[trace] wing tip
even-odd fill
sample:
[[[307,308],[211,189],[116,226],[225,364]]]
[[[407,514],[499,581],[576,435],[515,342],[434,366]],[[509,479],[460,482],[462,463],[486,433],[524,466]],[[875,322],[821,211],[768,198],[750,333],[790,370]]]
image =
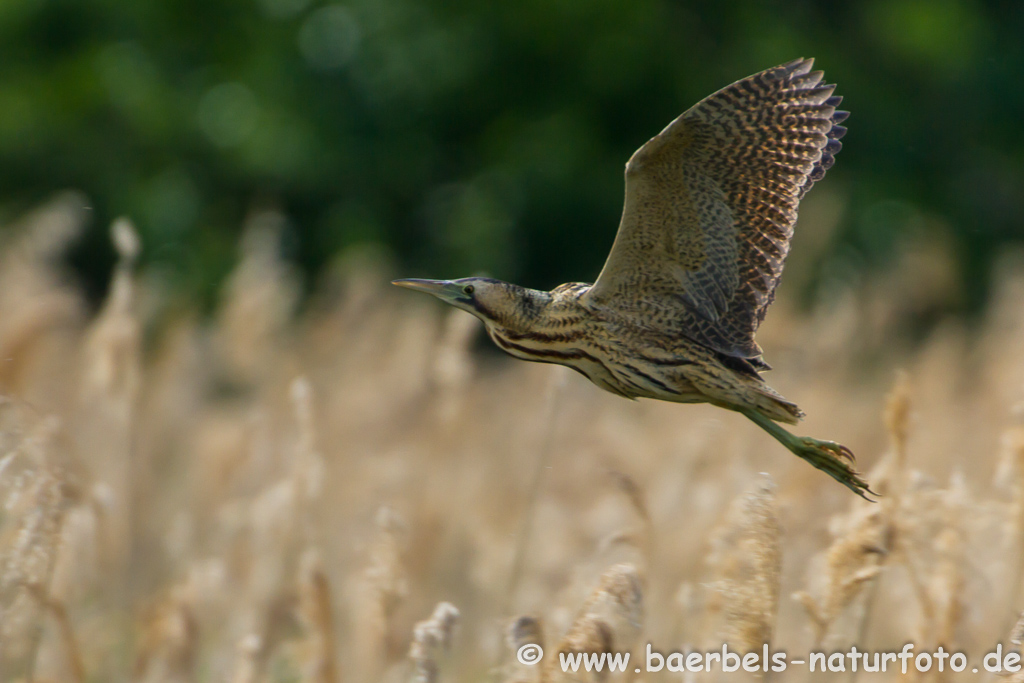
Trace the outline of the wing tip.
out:
[[[794,75],[801,75],[808,72],[812,69],[815,59],[813,58],[808,58],[800,57],[783,64],[775,68],[781,68]]]

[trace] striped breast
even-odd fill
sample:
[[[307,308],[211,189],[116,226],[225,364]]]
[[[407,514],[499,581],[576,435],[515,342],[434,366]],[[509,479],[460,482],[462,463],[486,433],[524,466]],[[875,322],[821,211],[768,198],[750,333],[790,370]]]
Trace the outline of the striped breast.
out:
[[[529,361],[560,364],[576,370],[602,389],[628,398],[647,397],[673,401],[692,401],[696,399],[692,385],[681,377],[680,368],[689,362],[683,359],[668,359],[648,357],[644,354],[631,353],[615,342],[600,341],[588,332],[586,321],[581,315],[578,319],[564,318],[544,331],[515,332],[493,325],[487,325],[488,333],[497,346],[514,357]]]

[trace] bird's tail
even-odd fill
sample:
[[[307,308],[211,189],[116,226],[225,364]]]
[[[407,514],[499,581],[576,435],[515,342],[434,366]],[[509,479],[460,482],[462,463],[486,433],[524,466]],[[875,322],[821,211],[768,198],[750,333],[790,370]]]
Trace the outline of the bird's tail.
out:
[[[730,372],[724,367],[714,371],[714,366],[702,369],[695,365],[688,367],[687,379],[703,396],[706,401],[719,406],[741,412],[751,410],[773,421],[789,424],[796,424],[804,415],[797,405],[785,399],[757,376]]]
[[[755,390],[754,395],[756,409],[767,417],[775,421],[790,424],[795,424],[806,415],[797,405],[787,400],[765,384]]]

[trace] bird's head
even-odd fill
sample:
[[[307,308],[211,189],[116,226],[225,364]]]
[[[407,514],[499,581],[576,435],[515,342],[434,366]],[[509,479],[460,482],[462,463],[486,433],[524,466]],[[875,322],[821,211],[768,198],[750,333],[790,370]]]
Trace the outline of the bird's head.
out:
[[[470,277],[453,280],[398,279],[391,284],[428,293],[455,307],[469,312],[487,323],[509,328],[516,328],[528,324],[537,314],[546,302],[548,294],[490,278]]]

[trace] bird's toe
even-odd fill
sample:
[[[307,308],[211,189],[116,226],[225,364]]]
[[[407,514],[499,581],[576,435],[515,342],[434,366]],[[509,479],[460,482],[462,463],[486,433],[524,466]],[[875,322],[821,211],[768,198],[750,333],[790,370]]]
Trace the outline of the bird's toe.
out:
[[[855,458],[851,450],[845,446],[834,442],[818,440],[808,437],[798,439],[799,445],[796,454],[807,461],[815,467],[825,472],[858,495],[868,500],[867,494],[876,495],[853,467]]]

